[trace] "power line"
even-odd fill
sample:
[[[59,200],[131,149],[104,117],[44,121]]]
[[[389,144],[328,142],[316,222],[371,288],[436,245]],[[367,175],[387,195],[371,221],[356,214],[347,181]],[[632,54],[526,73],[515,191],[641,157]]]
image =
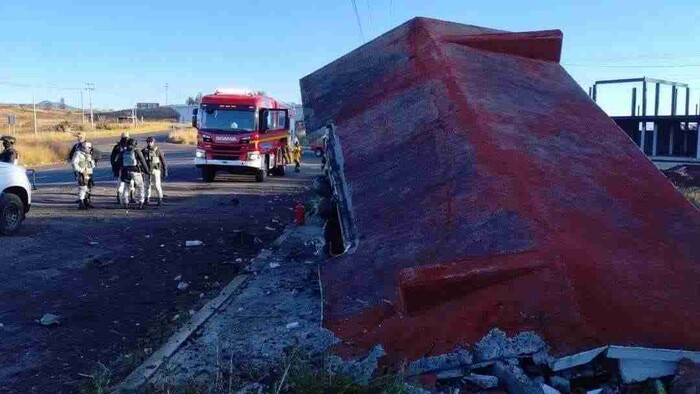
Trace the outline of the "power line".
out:
[[[565,63],[562,65],[569,67],[580,67],[603,68],[677,68],[696,67],[700,67],[700,64],[693,64],[671,65],[615,65],[605,64],[601,65],[595,64],[577,64]]]
[[[357,6],[356,1],[357,0],[351,0],[356,19],[360,32],[363,44],[365,41],[365,39],[363,31],[362,25]]]

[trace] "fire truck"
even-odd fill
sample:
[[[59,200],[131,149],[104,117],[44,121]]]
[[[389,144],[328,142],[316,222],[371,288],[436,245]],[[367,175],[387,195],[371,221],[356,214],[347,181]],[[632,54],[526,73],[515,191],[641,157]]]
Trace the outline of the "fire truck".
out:
[[[218,172],[254,175],[257,182],[263,182],[268,175],[284,176],[287,153],[291,143],[292,133],[290,122],[289,110],[273,98],[242,91],[218,89],[212,94],[203,96],[199,107],[193,110],[192,124],[197,130],[197,145],[194,162],[197,168],[201,169],[202,179],[206,182],[213,182]]]

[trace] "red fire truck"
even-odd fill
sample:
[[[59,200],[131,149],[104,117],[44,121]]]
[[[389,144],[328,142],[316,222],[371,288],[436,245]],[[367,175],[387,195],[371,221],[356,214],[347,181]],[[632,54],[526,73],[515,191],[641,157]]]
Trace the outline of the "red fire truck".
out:
[[[202,177],[205,182],[213,182],[218,172],[225,171],[231,173],[255,175],[257,182],[263,182],[268,175],[285,175],[285,153],[289,150],[291,138],[290,121],[288,109],[274,99],[266,96],[238,91],[220,89],[212,94],[203,96],[200,106],[193,111],[192,125],[197,128],[198,140],[194,161],[197,168],[201,169]]]

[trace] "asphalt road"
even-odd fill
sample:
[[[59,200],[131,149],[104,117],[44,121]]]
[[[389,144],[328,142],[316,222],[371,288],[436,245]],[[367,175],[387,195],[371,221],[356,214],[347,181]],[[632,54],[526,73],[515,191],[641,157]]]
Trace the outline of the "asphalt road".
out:
[[[209,184],[203,182],[192,164],[194,147],[160,143],[171,166],[171,176],[164,182],[165,204],[161,207],[148,207],[143,211],[123,209],[116,204],[116,184],[107,161],[98,164],[93,202],[98,208],[79,212],[76,202],[77,190],[68,164],[37,169],[37,184],[32,209],[20,233],[12,237],[0,237],[0,336],[0,393],[73,393],[93,384],[96,376],[110,375],[112,382],[116,382],[138,364],[195,311],[237,275],[261,249],[267,248],[293,219],[294,202],[308,197],[311,178],[321,172],[318,159],[305,154],[301,174],[290,171],[283,177],[270,177],[263,183],[255,183],[252,177],[224,176]],[[59,316],[59,324],[47,327],[38,322],[46,312]],[[97,148],[109,152],[113,141],[96,141]],[[205,244],[198,247],[185,247],[186,240],[200,240]],[[156,137],[162,141],[166,134],[156,132]]]

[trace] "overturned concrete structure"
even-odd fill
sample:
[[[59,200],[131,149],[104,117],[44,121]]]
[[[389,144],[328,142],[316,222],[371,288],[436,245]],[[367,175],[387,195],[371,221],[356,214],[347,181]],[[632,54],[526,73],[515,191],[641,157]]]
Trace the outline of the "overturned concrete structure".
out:
[[[533,330],[545,339],[552,355],[559,357],[609,345],[700,350],[700,215],[602,110],[598,108],[559,63],[562,43],[561,31],[513,33],[417,17],[302,79],[301,84],[307,128],[314,131],[331,123],[329,159],[347,253],[328,262],[323,269],[327,305],[325,324],[343,339],[348,355],[382,344],[389,360],[412,360],[473,344],[495,326],[512,333]]]

